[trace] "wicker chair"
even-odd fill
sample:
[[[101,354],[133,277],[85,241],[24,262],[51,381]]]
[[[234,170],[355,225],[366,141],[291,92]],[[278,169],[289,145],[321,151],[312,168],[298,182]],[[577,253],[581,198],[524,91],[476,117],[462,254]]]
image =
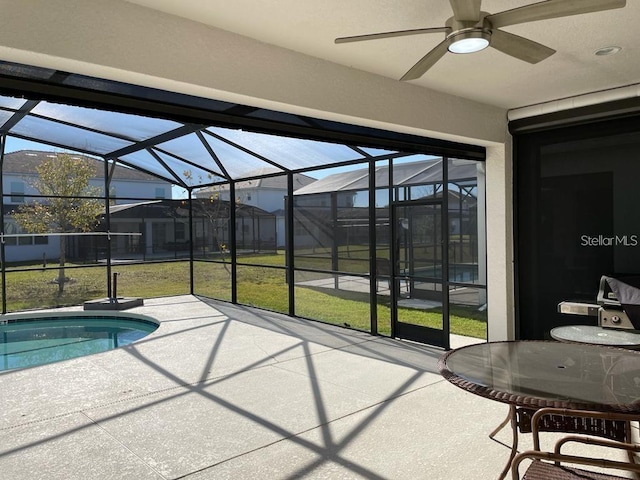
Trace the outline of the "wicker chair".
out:
[[[634,453],[640,452],[640,446],[636,444],[606,439],[572,435],[566,436],[557,441],[553,452],[541,451],[539,437],[541,418],[550,415],[587,418],[598,420],[630,422],[638,418],[629,415],[600,412],[583,411],[549,408],[537,410],[531,420],[534,450],[523,452],[514,458],[511,468],[513,480],[581,480],[587,479],[598,480],[609,480],[630,478],[618,476],[620,471],[633,472],[636,478],[640,478],[640,464],[634,463]],[[623,461],[562,454],[561,450],[563,446],[570,443],[579,443],[626,451],[629,461]],[[519,465],[526,459],[532,460],[524,475],[519,477]],[[598,467],[600,471],[578,468],[573,465]]]

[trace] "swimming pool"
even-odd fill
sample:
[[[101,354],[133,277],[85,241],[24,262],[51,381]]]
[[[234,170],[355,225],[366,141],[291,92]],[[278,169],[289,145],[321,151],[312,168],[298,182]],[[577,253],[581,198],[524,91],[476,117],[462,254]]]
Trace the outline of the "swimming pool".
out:
[[[0,318],[0,371],[36,366],[101,352],[127,345],[144,337],[157,329],[160,324],[150,317],[136,314],[115,314],[111,312],[103,314],[95,312],[89,314],[82,312],[65,312],[63,313],[48,313],[41,315],[8,315],[4,318]]]

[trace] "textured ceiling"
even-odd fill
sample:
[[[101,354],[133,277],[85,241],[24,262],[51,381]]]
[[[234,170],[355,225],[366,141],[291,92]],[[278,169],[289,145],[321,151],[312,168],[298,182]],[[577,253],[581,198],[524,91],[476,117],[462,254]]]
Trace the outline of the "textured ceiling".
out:
[[[640,22],[640,0],[628,0],[625,8],[505,27],[506,31],[528,38],[557,50],[554,55],[533,66],[492,49],[469,55],[448,54],[421,78],[410,82],[416,85],[505,108],[516,108],[577,95],[640,83],[640,49],[637,45],[637,29]],[[338,37],[394,30],[443,26],[453,12],[447,0],[258,0],[180,0],[128,0],[134,3],[246,36],[263,42],[397,80],[429,50],[445,39],[442,33],[428,34],[336,45],[333,40]],[[536,2],[529,0],[482,0],[482,11],[496,13]],[[595,49],[613,45],[622,47],[622,52],[612,56],[594,56]]]

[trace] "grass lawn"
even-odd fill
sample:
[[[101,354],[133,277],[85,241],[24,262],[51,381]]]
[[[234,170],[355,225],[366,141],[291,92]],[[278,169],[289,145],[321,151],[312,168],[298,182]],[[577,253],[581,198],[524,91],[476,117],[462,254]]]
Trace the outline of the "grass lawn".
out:
[[[58,296],[58,285],[53,282],[57,275],[57,269],[51,268],[23,271],[7,271],[6,284],[7,310],[13,312],[22,310],[82,304],[84,301],[107,297],[107,269],[102,267],[67,268],[65,272],[70,281],[66,284],[62,296]],[[353,328],[366,331],[370,330],[370,307],[368,294],[343,290],[314,288],[297,285],[295,289],[296,301],[296,315],[338,325],[347,325]],[[117,296],[149,298],[189,293],[189,262],[185,261],[150,264],[114,265],[111,271],[117,273]],[[244,304],[284,313],[288,313],[288,287],[284,269],[261,266],[238,265],[238,302]],[[194,262],[194,293],[223,300],[231,300],[230,269],[228,265],[208,262]],[[486,314],[473,308],[451,305],[451,333],[486,339]],[[441,329],[442,318],[440,309],[429,310],[401,308],[398,313],[402,321]],[[389,296],[379,295],[377,306],[378,332],[388,336],[391,330]],[[284,263],[284,254],[239,257],[239,262],[282,267]]]
[[[350,291],[304,287],[298,284],[295,288],[295,313],[299,316],[338,325],[346,325],[361,330],[370,331],[370,307],[368,294]],[[238,302],[283,313],[288,313],[288,288],[284,270],[260,266],[238,265]],[[196,293],[222,299],[230,299],[230,287],[229,276],[219,264],[203,263],[196,263],[194,269]],[[477,308],[459,305],[450,305],[450,328],[452,333],[486,339],[486,312],[480,312]],[[442,328],[442,317],[440,309],[425,310],[421,309],[399,308],[399,316],[403,322],[427,326],[434,328]],[[391,313],[388,296],[379,295],[377,305],[378,333],[389,336],[391,332]],[[284,266],[284,254],[239,257],[238,262],[274,266]],[[305,280],[326,277],[326,275],[305,273],[301,275]]]
[[[65,284],[63,294],[58,296],[58,285],[53,281],[57,278],[58,270],[54,268],[23,271],[15,271],[7,270],[6,285],[7,311],[12,312],[30,309],[46,308],[81,304],[85,301],[107,297],[107,267],[89,267],[77,268],[72,264],[68,264],[64,275],[69,278],[69,282]],[[189,294],[189,262],[168,262],[155,264],[115,265],[112,268],[112,273],[118,273],[117,282],[117,295],[121,296],[146,298],[172,295]]]
[[[310,288],[296,287],[296,314],[303,317],[317,319],[330,323],[341,325],[346,324],[353,328],[369,331],[370,308],[368,295],[342,291],[329,291],[334,293],[325,292]],[[475,308],[451,305],[450,310],[450,329],[451,333],[478,338],[486,339],[486,317],[484,312],[478,312]],[[398,315],[402,322],[425,326],[437,329],[442,329],[442,312],[440,308],[429,309],[399,308]],[[385,335],[391,335],[391,312],[388,296],[377,295],[377,311],[378,333]]]

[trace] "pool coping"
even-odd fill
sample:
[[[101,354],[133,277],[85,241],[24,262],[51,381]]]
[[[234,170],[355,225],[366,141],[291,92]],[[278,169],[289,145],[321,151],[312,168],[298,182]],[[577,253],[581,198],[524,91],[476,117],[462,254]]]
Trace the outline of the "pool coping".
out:
[[[91,318],[95,317],[106,318],[132,319],[145,323],[150,323],[160,328],[161,322],[151,316],[132,312],[123,312],[111,310],[70,311],[47,311],[34,312],[9,313],[0,315],[0,326],[22,321],[37,321],[48,320],[57,318],[80,317],[84,317]]]

